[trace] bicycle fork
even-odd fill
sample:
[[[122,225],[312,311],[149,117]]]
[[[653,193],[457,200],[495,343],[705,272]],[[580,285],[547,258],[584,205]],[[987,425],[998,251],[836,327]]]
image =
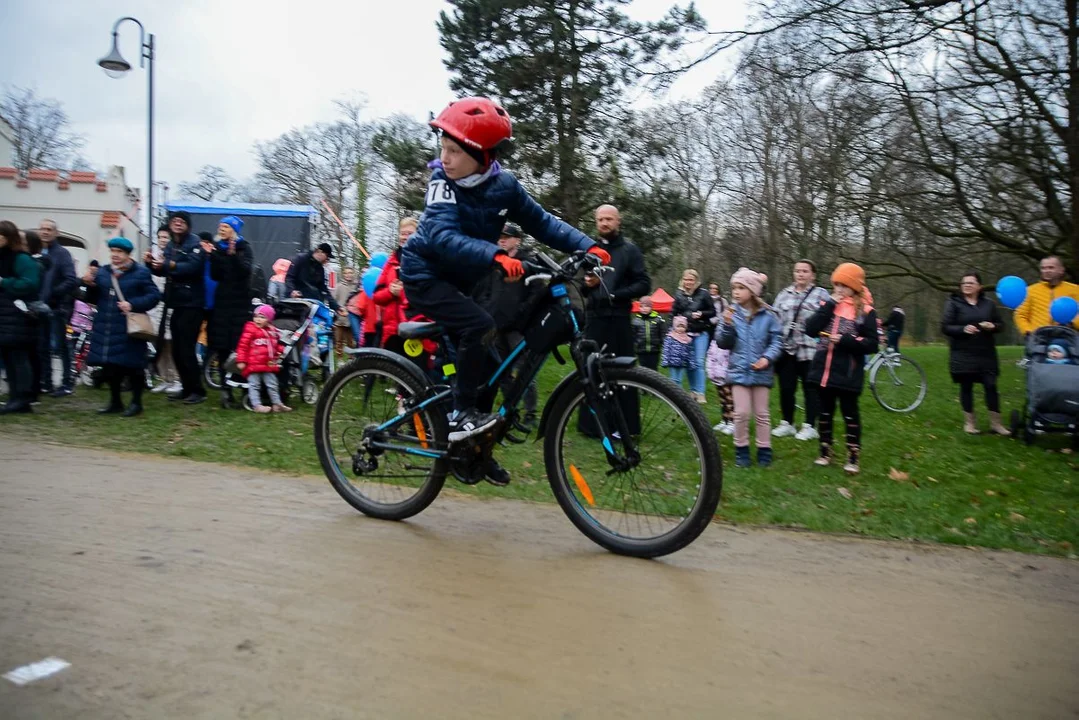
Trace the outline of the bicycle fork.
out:
[[[587,410],[591,412],[599,430],[608,463],[612,468],[607,474],[626,471],[636,466],[640,461],[640,456],[632,436],[631,431],[616,389],[608,384],[602,363],[603,356],[596,350],[575,358],[584,389]],[[614,440],[620,441],[625,453],[620,456],[615,449]]]

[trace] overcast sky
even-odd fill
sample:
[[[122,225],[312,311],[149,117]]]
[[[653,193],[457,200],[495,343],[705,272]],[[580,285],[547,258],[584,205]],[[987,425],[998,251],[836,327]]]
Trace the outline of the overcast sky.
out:
[[[34,87],[39,95],[61,100],[76,130],[88,138],[83,154],[94,166],[125,165],[130,186],[146,187],[146,72],[137,68],[119,81],[108,78],[95,62],[110,49],[112,22],[127,14],[135,15],[155,37],[155,137],[156,179],[168,181],[173,197],[178,182],[192,179],[200,166],[214,163],[241,180],[256,171],[251,149],[254,141],[271,139],[291,128],[334,117],[334,99],[366,96],[371,119],[401,111],[422,120],[452,99],[435,21],[448,4],[439,0],[0,0],[0,24],[6,31],[0,86]],[[712,30],[740,28],[744,22],[744,0],[709,0],[697,4]],[[718,77],[730,60],[722,56],[693,70],[671,90],[675,98],[695,94]],[[638,20],[659,19],[671,3],[667,0],[635,0],[628,12]],[[138,57],[138,27],[126,22],[121,29],[121,52],[134,66]]]

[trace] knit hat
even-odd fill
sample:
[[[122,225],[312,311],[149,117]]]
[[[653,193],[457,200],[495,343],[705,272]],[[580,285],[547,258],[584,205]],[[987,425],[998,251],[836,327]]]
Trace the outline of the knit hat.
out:
[[[110,249],[119,249],[128,253],[129,254],[134,251],[134,245],[129,239],[121,237],[114,237],[107,242],[107,247]]]
[[[852,289],[857,293],[862,293],[865,288],[865,272],[863,268],[856,264],[852,263],[842,263],[832,272],[831,279],[833,283],[840,283]]]
[[[190,229],[191,225],[191,215],[186,211],[179,210],[169,211],[168,220],[171,224],[172,219],[178,218],[182,220],[187,224]]]
[[[333,259],[333,250],[332,246],[328,243],[325,242],[318,245],[315,249],[322,252],[329,258]]]
[[[1052,352],[1057,352],[1067,357],[1067,353],[1065,349],[1062,345],[1054,343],[1047,346],[1047,353]]]
[[[501,232],[502,236],[514,237],[519,239],[523,237],[523,233],[521,228],[518,224],[511,222],[507,222],[504,226]]]
[[[218,223],[229,225],[238,236],[244,224],[242,219],[234,215],[223,217]]]
[[[730,285],[739,284],[747,288],[754,296],[759,298],[763,292],[764,286],[768,280],[767,275],[757,272],[745,267],[741,267],[731,276]]]
[[[274,320],[276,314],[274,309],[271,305],[262,304],[257,307],[254,312],[255,315],[261,315],[271,322]]]

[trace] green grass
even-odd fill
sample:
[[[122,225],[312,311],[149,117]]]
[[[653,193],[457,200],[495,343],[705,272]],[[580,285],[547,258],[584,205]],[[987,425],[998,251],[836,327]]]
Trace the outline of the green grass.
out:
[[[947,349],[938,346],[904,350],[929,373],[929,394],[920,409],[906,416],[884,412],[866,391],[861,403],[864,432],[861,476],[847,478],[838,467],[822,469],[812,465],[817,445],[783,437],[774,442],[776,461],[770,469],[734,470],[731,438],[721,438],[724,462],[724,490],[718,518],[730,522],[1017,550],[1025,552],[1072,556],[1079,537],[1079,464],[1064,435],[1039,436],[1031,448],[1014,439],[962,434],[957,392],[947,373]],[[76,446],[132,451],[248,466],[292,474],[321,475],[313,444],[312,407],[302,406],[289,416],[256,416],[248,412],[224,411],[211,402],[188,408],[148,394],[146,412],[141,418],[98,417],[92,411],[105,402],[106,392],[80,388],[76,396],[62,400],[46,399],[33,416],[0,417],[0,425],[26,440],[40,438]],[[541,442],[501,448],[497,454],[515,478],[508,488],[466,487],[450,480],[447,485],[473,495],[553,502],[543,469]],[[1015,364],[1020,348],[1001,348],[1001,392],[1005,413],[1024,404],[1024,379]],[[541,376],[541,401],[567,368],[550,362]],[[717,404],[706,407],[713,423],[719,420]],[[976,399],[983,428],[986,420],[982,398]],[[777,394],[773,392],[773,422],[778,422]]]

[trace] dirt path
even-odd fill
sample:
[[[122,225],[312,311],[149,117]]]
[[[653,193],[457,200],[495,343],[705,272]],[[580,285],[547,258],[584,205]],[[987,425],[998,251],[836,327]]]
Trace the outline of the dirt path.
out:
[[[628,717],[901,718],[1079,718],[1079,563],[1055,559],[713,527],[691,548],[663,561],[637,561],[606,554],[577,533],[556,507],[442,496],[424,515],[408,523],[381,523],[356,514],[325,483],[203,464],[79,451],[2,440],[0,452],[0,673],[54,655],[72,663],[66,671],[21,688],[0,679],[0,718],[232,717],[251,718],[606,718]]]

